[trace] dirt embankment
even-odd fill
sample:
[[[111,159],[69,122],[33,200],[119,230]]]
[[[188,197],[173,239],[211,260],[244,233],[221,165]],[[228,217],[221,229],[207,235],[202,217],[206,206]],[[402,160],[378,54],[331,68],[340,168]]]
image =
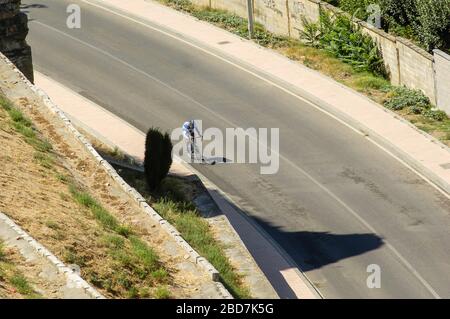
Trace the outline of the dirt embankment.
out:
[[[14,102],[13,108],[20,112],[11,111],[11,106],[0,108],[0,210],[7,215],[32,236],[67,264],[74,264],[80,267],[81,276],[107,297],[124,298],[215,297],[214,285],[205,274],[188,261],[180,247],[121,190],[65,127],[63,122],[50,113],[38,98],[28,98],[26,88],[19,87],[9,96]]]

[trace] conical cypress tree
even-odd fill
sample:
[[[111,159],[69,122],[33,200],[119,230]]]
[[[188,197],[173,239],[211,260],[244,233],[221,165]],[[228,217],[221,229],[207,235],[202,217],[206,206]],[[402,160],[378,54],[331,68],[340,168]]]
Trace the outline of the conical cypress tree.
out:
[[[172,163],[172,143],[168,133],[162,133],[156,128],[150,128],[146,137],[145,158],[144,163],[145,173],[148,186],[151,190],[155,190],[166,176]]]

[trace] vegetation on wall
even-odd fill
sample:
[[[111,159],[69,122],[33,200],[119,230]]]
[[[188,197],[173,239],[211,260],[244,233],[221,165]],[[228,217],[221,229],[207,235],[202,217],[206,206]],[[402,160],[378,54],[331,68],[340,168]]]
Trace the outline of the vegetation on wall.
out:
[[[367,19],[369,15],[366,8],[371,4],[375,4],[379,5],[381,10],[382,24],[383,29],[388,32],[411,39],[428,51],[438,48],[446,51],[450,51],[450,0],[327,0],[327,2],[337,6],[355,16],[363,20]]]
[[[367,9],[370,5],[377,4],[379,3],[379,0],[339,0],[341,1],[337,1],[337,3],[341,9],[350,13],[356,17],[360,19],[365,20],[369,17],[370,14]]]
[[[310,22],[303,18],[303,23],[306,29],[301,33],[301,37],[305,39],[308,44],[321,48],[325,50],[346,63],[350,64],[358,71],[367,71],[379,75],[385,76],[386,73],[381,53],[378,47],[371,37],[362,33],[358,26],[353,23],[350,18],[344,15],[338,15],[332,16],[322,10],[319,23]]]

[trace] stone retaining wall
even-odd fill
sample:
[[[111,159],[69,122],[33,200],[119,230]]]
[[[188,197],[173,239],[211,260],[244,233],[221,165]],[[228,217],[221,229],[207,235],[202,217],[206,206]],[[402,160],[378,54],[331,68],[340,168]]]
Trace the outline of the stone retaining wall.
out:
[[[0,0],[0,51],[13,62],[30,81],[33,82],[33,73],[31,49],[25,40],[28,33],[28,28],[27,24],[28,20],[26,14],[20,12],[20,0]]]

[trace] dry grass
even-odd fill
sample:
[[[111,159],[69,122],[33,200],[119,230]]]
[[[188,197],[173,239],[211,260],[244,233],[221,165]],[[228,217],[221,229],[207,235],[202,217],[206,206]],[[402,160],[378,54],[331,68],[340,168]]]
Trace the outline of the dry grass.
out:
[[[6,249],[0,240],[0,298],[40,298],[40,294],[36,292],[29,279],[29,273],[27,272],[28,278],[24,274],[23,269],[21,269],[20,264],[23,263],[23,259],[17,251],[13,249]]]
[[[175,226],[185,239],[198,253],[204,257],[219,271],[221,280],[227,289],[232,293],[235,298],[250,298],[250,293],[248,289],[244,284],[239,271],[232,266],[224,251],[224,246],[214,238],[214,235],[207,221],[200,215],[192,201],[193,194],[195,190],[189,182],[180,178],[172,177],[168,177],[164,179],[159,189],[154,192],[150,192],[146,184],[144,174],[127,169],[121,169],[119,173],[127,182],[146,198],[147,202],[165,219]]]
[[[87,154],[77,142],[72,143],[69,138],[64,138],[63,124],[43,117],[36,106],[28,108],[29,100],[23,99],[18,101],[28,113],[22,117],[31,123],[26,125],[34,131],[34,141],[27,140],[27,136],[14,126],[14,119],[7,110],[11,105],[3,99],[0,104],[7,105],[6,109],[0,107],[0,186],[0,210],[8,215],[26,231],[66,263],[80,266],[82,276],[107,297],[124,298],[135,298],[188,297],[206,281],[206,277],[196,277],[181,273],[174,266],[184,261],[182,251],[176,255],[168,254],[164,248],[164,243],[170,241],[165,233],[138,208],[112,181],[108,176]],[[37,150],[36,146],[45,141],[51,148]]]

